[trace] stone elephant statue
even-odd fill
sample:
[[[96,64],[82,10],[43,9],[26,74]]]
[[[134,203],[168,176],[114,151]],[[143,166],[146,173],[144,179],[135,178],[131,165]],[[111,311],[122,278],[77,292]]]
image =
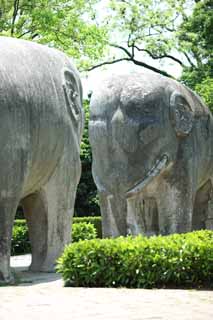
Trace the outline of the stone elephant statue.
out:
[[[32,42],[4,37],[0,37],[0,144],[1,148],[0,163],[0,282],[10,282],[12,277],[9,266],[12,229],[17,206],[22,204],[28,225],[32,251],[32,258],[31,271],[53,271],[55,259],[60,255],[65,245],[70,242],[71,238],[70,230],[77,185],[79,181],[81,170],[81,165],[79,156],[84,117],[82,106],[82,88],[80,79],[77,71],[66,55],[59,51]]]
[[[93,156],[93,176],[99,192],[104,236],[113,236],[142,233],[149,234],[166,234],[187,232],[195,229],[208,228],[213,229],[212,192],[213,164],[213,119],[211,113],[198,96],[188,88],[173,80],[148,71],[135,71],[107,76],[100,81],[100,85],[94,91],[91,99],[89,133]]]

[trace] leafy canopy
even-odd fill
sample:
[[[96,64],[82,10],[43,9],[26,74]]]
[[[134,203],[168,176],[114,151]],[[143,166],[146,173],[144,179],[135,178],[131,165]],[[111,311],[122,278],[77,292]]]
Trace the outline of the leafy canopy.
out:
[[[52,47],[58,48],[64,51],[69,55],[76,59],[81,67],[87,66],[103,54],[103,44],[107,35],[106,29],[97,25],[95,9],[99,0],[50,0],[0,0],[0,35],[11,36],[18,38],[22,38],[35,41],[46,44]]]
[[[187,51],[190,58],[189,65],[184,67],[181,79],[184,83],[199,93],[211,110],[213,111],[213,32],[212,34],[213,26],[213,4],[212,0],[205,0],[201,1],[197,1],[195,5],[192,13],[189,17],[185,17],[179,29],[179,35],[178,33],[180,47]]]

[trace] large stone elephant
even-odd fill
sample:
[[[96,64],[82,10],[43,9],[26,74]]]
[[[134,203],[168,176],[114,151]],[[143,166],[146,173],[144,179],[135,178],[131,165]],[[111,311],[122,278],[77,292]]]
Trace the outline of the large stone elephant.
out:
[[[31,42],[4,37],[0,37],[0,178],[0,282],[11,282],[11,275],[9,265],[12,228],[17,206],[22,203],[27,220],[32,250],[32,258],[31,271],[52,271],[54,267],[54,262],[70,239],[71,222],[77,185],[79,181],[81,170],[79,154],[79,148],[83,127],[82,88],[80,79],[77,71],[66,55],[59,51]]]
[[[165,234],[187,232],[195,229],[208,228],[213,228],[212,193],[213,163],[213,119],[211,113],[198,96],[186,87],[173,80],[148,71],[133,72],[116,74],[105,77],[94,91],[91,99],[89,132],[93,156],[93,176],[99,192],[104,236],[113,236],[142,233],[151,234]]]

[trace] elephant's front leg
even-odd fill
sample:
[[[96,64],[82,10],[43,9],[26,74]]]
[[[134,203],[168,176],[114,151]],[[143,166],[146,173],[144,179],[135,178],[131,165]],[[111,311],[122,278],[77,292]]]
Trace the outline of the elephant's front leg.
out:
[[[121,196],[122,195],[113,195],[103,192],[99,192],[100,205],[101,209],[102,221],[102,229],[103,237],[114,237],[127,234],[127,205],[126,198]]]
[[[159,228],[160,234],[164,234],[181,233],[190,232],[192,229],[192,220],[193,208],[194,194],[189,184],[187,189],[185,184],[184,186],[178,185],[179,186],[163,183],[162,182],[162,187],[159,193],[157,198],[157,202],[159,217]]]

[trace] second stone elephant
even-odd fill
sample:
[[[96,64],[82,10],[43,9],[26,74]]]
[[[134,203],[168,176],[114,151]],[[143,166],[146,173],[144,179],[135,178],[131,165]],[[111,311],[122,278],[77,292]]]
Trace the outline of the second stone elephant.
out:
[[[213,119],[211,113],[198,96],[186,87],[173,80],[148,71],[115,74],[104,78],[94,92],[91,99],[89,133],[93,156],[93,176],[99,192],[104,236],[113,236],[142,233],[153,234],[165,234],[187,232],[194,229],[213,228],[213,214],[211,208],[213,169]]]

